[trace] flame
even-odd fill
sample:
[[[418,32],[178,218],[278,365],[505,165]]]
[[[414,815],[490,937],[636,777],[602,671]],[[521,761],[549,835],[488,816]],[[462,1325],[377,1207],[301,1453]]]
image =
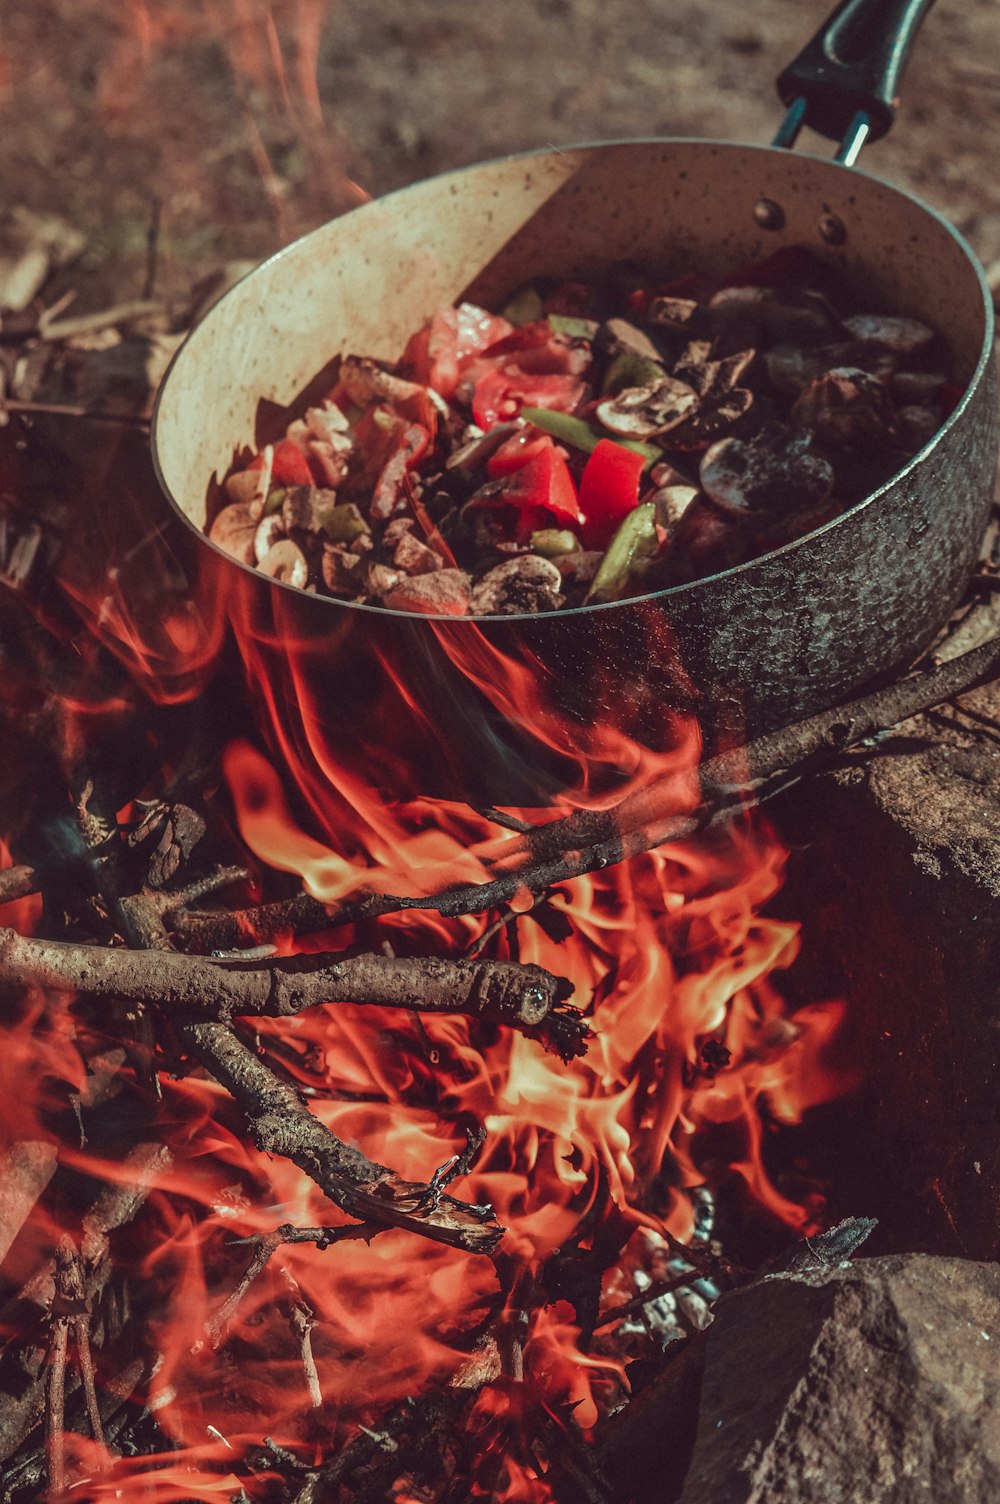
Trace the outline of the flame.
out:
[[[403,656],[379,646],[364,729],[347,712],[334,727],[322,691],[333,673],[329,635],[317,653],[282,591],[262,624],[260,581],[229,591],[230,622],[257,705],[266,744],[248,733],[226,747],[222,768],[242,839],[263,866],[296,876],[332,911],[361,893],[420,897],[512,876],[510,905],[446,918],[432,908],[387,913],[374,940],[400,955],[492,954],[538,965],[568,979],[594,1030],[587,1053],[565,1064],[528,1037],[466,1017],[331,1003],[283,1020],[256,1020],[256,1045],[337,1137],[421,1183],[464,1147],[470,1123],[486,1130],[481,1154],[456,1189],[466,1200],[490,1204],[506,1230],[496,1262],[394,1229],[322,1248],[308,1242],[278,1244],[253,1280],[239,1284],[256,1251],[281,1226],[344,1229],[350,1221],[293,1165],[254,1150],[225,1092],[205,1075],[162,1072],[151,1134],[172,1148],[151,1183],[138,1234],[116,1253],[118,1273],[143,1291],[146,1343],[156,1357],[134,1391],[174,1450],[130,1460],[74,1437],[67,1441],[72,1498],[220,1499],[237,1487],[264,1499],[268,1480],[253,1463],[267,1435],[307,1466],[411,1396],[459,1393],[480,1461],[471,1497],[544,1504],[556,1497],[536,1437],[538,1418],[590,1432],[628,1393],[625,1350],[610,1331],[591,1343],[559,1271],[588,1265],[607,1307],[637,1291],[636,1272],[667,1265],[673,1240],[694,1234],[696,1193],[723,1163],[765,1215],[804,1235],[821,1225],[822,1208],[793,1201],[768,1176],[768,1141],[849,1082],[830,1060],[840,1005],[822,1002],[790,1014],[773,977],[797,955],[797,929],[768,910],[781,885],[785,855],[763,819],[746,817],[680,840],[700,802],[698,722],[659,703],[585,721],[560,706],[560,685],[529,651],[493,644],[475,623],[423,623],[437,671],[471,687],[489,722],[561,771],[546,805],[504,805],[512,829],[458,799],[421,796],[405,747],[439,741],[439,771],[455,772],[463,749],[443,744],[435,701],[416,685]],[[79,1031],[69,1000],[31,999],[6,1031],[0,1074],[32,1104],[4,1128],[41,1136],[53,1092],[86,1087],[80,1052],[93,1055],[113,1040]],[[581,821],[580,832],[613,830],[632,858],[554,878],[541,899],[520,881],[535,827],[560,816]],[[102,622],[141,685],[157,679],[157,656],[130,614],[104,612]],[[282,951],[371,948],[373,935],[351,924],[303,939],[282,938]],[[62,1144],[60,1161],[109,1184],[128,1179],[127,1168],[87,1147]],[[661,623],[650,621],[647,637],[663,683],[687,687]],[[29,1240],[36,1254],[63,1231],[54,1212],[36,1210]],[[494,1361],[482,1355],[484,1332],[495,1342]]]

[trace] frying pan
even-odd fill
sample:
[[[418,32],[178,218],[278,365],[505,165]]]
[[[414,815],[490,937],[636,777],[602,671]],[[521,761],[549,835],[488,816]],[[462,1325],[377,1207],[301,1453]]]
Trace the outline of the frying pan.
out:
[[[490,649],[520,663],[568,713],[562,753],[592,726],[614,723],[654,749],[670,741],[672,706],[694,704],[710,741],[765,731],[832,704],[907,663],[929,641],[962,595],[990,507],[997,442],[997,402],[991,305],[983,274],[966,243],[943,219],[913,197],[852,167],[861,145],[889,130],[902,61],[931,0],[846,0],[778,81],[788,113],[773,147],[678,139],[629,141],[523,154],[426,180],[366,205],[307,235],[255,270],[214,308],[177,353],[160,391],[153,424],[153,459],[168,502],[189,529],[204,583],[228,612],[267,725],[283,724],[284,744],[320,771],[343,767],[396,791],[516,803],[540,802],[574,776],[562,756],[540,748],[505,701],[510,676],[490,676]],[[643,598],[536,616],[435,620],[303,593],[237,563],[209,541],[202,530],[235,454],[274,439],[330,382],[322,369],[336,351],[393,359],[436,307],[465,297],[495,308],[514,287],[544,275],[583,279],[621,259],[668,278],[695,267],[717,275],[791,244],[811,247],[850,277],[861,305],[916,316],[944,333],[953,378],[966,392],[942,429],[894,478],[832,522],[772,553],[705,579]],[[843,143],[834,161],[788,150],[803,123]]]

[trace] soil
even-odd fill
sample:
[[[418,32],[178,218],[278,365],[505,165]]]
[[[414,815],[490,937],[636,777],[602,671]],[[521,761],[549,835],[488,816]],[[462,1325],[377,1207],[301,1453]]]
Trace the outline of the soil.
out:
[[[231,259],[255,259],[357,201],[361,189],[375,195],[449,167],[522,149],[602,138],[685,134],[766,143],[782,115],[772,81],[822,19],[826,6],[791,0],[743,0],[737,8],[715,0],[507,0],[501,8],[457,0],[272,0],[7,0],[0,42],[0,159],[7,218],[16,205],[57,213],[87,235],[83,257],[44,289],[47,302],[71,285],[76,291],[75,312],[142,295],[178,293]],[[985,264],[1000,263],[1000,178],[994,170],[1000,83],[1000,16],[994,0],[953,0],[929,16],[907,76],[897,130],[864,154],[863,167],[912,190],[947,215],[967,235]],[[802,144],[828,154],[830,145],[813,136]]]

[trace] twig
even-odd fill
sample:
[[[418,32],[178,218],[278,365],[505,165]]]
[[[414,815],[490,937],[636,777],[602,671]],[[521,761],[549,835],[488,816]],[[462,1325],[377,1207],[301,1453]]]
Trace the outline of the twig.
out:
[[[475,1206],[444,1194],[436,1184],[405,1182],[390,1168],[367,1159],[362,1152],[340,1141],[310,1112],[292,1086],[280,1080],[225,1024],[192,1020],[179,1025],[178,1032],[184,1045],[232,1095],[247,1118],[253,1140],[260,1152],[285,1156],[311,1177],[328,1198],[358,1220],[406,1228],[437,1242],[489,1255],[504,1234],[488,1206]]]
[[[177,912],[170,925],[191,948],[269,938],[283,932],[307,933],[409,910],[435,910],[445,917],[459,917],[499,907],[526,890],[535,893],[670,842],[682,840],[730,818],[734,809],[790,786],[802,776],[818,770],[824,757],[838,757],[848,748],[927,709],[990,680],[1000,671],[1000,637],[994,636],[971,651],[746,744],[743,748],[707,760],[700,769],[704,801],[696,809],[677,813],[675,790],[659,782],[626,797],[613,811],[581,811],[537,826],[500,848],[505,870],[485,882],[440,889],[425,897],[363,893],[341,903],[322,906],[306,895],[281,905],[244,910],[216,928],[205,916]]]
[[[445,1194],[437,1176],[428,1183],[406,1182],[388,1167],[369,1160],[362,1152],[342,1142],[311,1113],[294,1086],[282,1081],[246,1046],[226,1023],[201,1020],[188,1009],[171,1018],[177,1040],[232,1096],[247,1119],[252,1138],[261,1152],[282,1154],[310,1176],[330,1201],[360,1221],[404,1228],[438,1242],[489,1256],[504,1234],[489,1205],[474,1205]],[[120,896],[121,868],[105,830],[111,821],[107,791],[87,785],[77,805],[84,826],[94,838],[99,855],[95,869],[105,885],[104,898],[115,909],[129,949],[154,952],[160,962],[172,951],[157,901],[148,895]],[[218,977],[234,975],[229,969],[211,968]],[[22,938],[7,932],[15,942]]]
[[[608,1310],[600,1316],[593,1326],[595,1332],[635,1314],[642,1312],[644,1308],[662,1297],[678,1290],[705,1276],[696,1269],[691,1269],[686,1272],[651,1284],[647,1289],[626,1301]]]
[[[535,965],[495,960],[416,958],[396,959],[377,954],[341,959],[330,953],[230,965],[162,950],[125,950],[27,938],[10,929],[0,929],[0,982],[19,990],[36,986],[75,992],[82,997],[109,998],[185,1011],[189,1016],[229,1023],[234,1017],[291,1017],[310,1007],[333,1002],[378,1005],[428,1012],[463,1012],[496,1024],[517,1028],[550,1043],[561,1052],[581,1053],[589,1033],[579,1014],[563,1007],[572,985]]]
[[[507,858],[520,851],[526,859],[490,882],[448,889],[426,898],[365,897],[342,906],[336,916],[340,923],[363,915],[390,913],[393,902],[403,909],[432,907],[450,918],[482,910],[510,900],[520,889],[536,892],[568,878],[597,870],[671,841],[680,840],[730,817],[733,809],[756,798],[779,775],[784,775],[774,788],[786,788],[806,771],[815,771],[823,755],[839,756],[843,751],[929,707],[987,681],[1000,670],[1000,637],[995,637],[978,648],[944,664],[750,742],[744,748],[707,760],[700,769],[704,803],[695,811],[678,814],[673,810],[674,794],[669,785],[655,784],[623,800],[615,810],[597,815],[585,810],[542,826],[520,842],[511,842]]]
[[[249,1264],[236,1285],[214,1316],[206,1323],[205,1331],[213,1347],[217,1347],[225,1330],[229,1325],[243,1298],[266,1267],[271,1257],[283,1241],[279,1231],[259,1237],[257,1246]]]
[[[46,1420],[46,1449],[49,1491],[56,1497],[63,1492],[66,1483],[65,1462],[65,1389],[68,1335],[68,1320],[61,1316],[56,1318],[53,1324],[50,1352]]]
[[[0,905],[36,893],[39,888],[40,878],[36,869],[28,865],[18,865],[0,871]]]
[[[137,319],[163,312],[165,307],[161,301],[148,298],[123,302],[106,309],[50,322],[40,332],[42,338],[49,342],[57,342],[90,333],[127,324]]]
[[[307,894],[301,894],[291,899],[241,910],[218,913],[188,912],[182,908],[165,916],[168,929],[185,950],[203,953],[218,949],[231,950],[273,940],[282,936],[318,933],[330,927],[331,923],[327,908]]]
[[[181,889],[156,895],[162,912],[168,913],[175,909],[200,900],[230,886],[248,879],[249,873],[245,867],[238,866],[222,867],[199,879],[193,881]]]
[[[281,1271],[293,1295],[291,1314],[292,1326],[299,1340],[301,1359],[311,1404],[314,1409],[323,1409],[323,1396],[312,1347],[311,1333],[316,1320],[314,1311],[304,1299],[298,1285],[286,1269]]]
[[[235,1287],[214,1317],[206,1325],[206,1332],[213,1346],[217,1346],[225,1329],[229,1324],[242,1299],[262,1272],[278,1248],[287,1244],[314,1243],[320,1250],[344,1241],[370,1241],[387,1227],[375,1224],[356,1223],[333,1227],[296,1227],[291,1224],[283,1224],[270,1233],[235,1242],[246,1241],[256,1246],[250,1263]]]

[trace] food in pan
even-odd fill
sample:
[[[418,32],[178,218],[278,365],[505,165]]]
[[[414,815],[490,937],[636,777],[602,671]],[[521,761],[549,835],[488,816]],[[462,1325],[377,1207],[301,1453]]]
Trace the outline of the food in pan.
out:
[[[329,397],[290,424],[284,437],[234,466],[208,533],[235,558],[286,584],[388,609],[442,615],[509,615],[606,603],[683,584],[745,562],[818,528],[886,482],[933,436],[961,393],[949,381],[939,334],[915,318],[861,308],[835,270],[806,250],[788,248],[717,283],[696,272],[662,285],[620,266],[599,283],[542,283],[521,288],[499,316],[466,303],[438,310],[393,365],[345,353]]]

